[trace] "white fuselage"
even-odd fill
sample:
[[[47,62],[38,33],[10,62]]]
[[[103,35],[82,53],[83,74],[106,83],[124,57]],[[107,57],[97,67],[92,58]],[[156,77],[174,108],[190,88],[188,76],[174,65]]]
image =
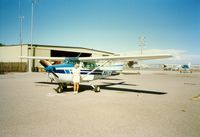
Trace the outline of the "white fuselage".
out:
[[[60,68],[55,68],[55,74],[59,77],[54,76],[54,74],[50,73],[48,75],[50,79],[56,81],[54,82],[63,83],[73,83],[72,73],[72,69],[74,68],[70,67],[58,67]],[[92,70],[80,68],[81,78],[81,82],[91,81],[94,80],[104,78],[112,75],[112,71],[110,70],[97,70],[92,72]]]

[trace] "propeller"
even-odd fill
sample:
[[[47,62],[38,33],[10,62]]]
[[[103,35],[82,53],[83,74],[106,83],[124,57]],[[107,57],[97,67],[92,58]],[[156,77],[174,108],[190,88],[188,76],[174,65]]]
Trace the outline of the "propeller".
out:
[[[46,72],[51,73],[57,78],[59,78],[59,77],[56,73],[55,75],[54,69],[55,71],[55,67],[53,67],[51,63],[49,61],[45,60],[41,60],[39,61],[42,66],[44,66],[44,67],[46,71]]]

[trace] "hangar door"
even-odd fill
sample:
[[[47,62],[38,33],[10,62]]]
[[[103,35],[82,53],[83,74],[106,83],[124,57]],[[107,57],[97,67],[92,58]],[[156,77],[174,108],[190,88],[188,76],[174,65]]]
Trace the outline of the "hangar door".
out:
[[[51,50],[51,57],[79,57],[77,56],[82,57],[89,57],[93,54],[89,53],[83,53],[77,52],[65,51]]]

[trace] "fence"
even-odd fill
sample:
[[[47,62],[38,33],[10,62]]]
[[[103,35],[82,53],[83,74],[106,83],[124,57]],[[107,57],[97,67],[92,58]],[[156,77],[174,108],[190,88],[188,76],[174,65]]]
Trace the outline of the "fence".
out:
[[[26,72],[27,70],[27,63],[25,62],[20,63],[22,62],[0,62],[0,74],[3,74],[9,72]]]

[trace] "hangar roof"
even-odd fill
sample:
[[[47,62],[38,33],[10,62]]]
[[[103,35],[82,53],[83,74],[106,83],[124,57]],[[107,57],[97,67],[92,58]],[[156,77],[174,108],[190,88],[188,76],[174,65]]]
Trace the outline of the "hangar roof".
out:
[[[45,47],[60,48],[70,48],[81,49],[93,51],[98,52],[109,54],[115,55],[115,53],[105,51],[99,50],[89,48],[79,47],[69,46],[59,45],[61,46],[55,45],[49,45],[45,44],[47,45],[37,44],[33,44],[34,47]],[[12,45],[4,45],[7,46],[20,46],[18,44],[14,44]],[[24,45],[28,45],[30,48],[31,44],[22,44]]]

